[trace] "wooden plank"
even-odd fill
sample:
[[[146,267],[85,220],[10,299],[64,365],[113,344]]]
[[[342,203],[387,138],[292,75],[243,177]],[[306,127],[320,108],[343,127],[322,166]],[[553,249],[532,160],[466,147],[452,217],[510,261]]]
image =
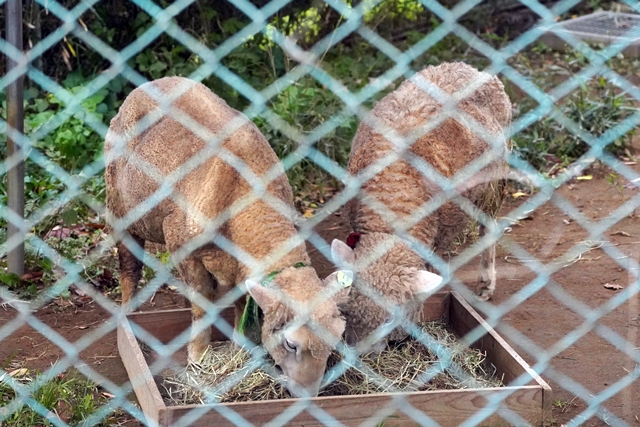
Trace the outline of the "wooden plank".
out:
[[[423,310],[421,314],[420,321],[434,321],[443,318],[448,324],[450,297],[450,293],[448,292],[440,292],[430,296],[425,302],[423,306]]]
[[[532,424],[539,423],[542,401],[542,390],[537,385],[513,388],[458,390],[449,390],[409,393],[321,397],[311,399],[317,406],[346,426],[376,426],[383,422],[385,427],[418,425],[416,421],[398,409],[409,407],[398,397],[402,397],[415,409],[423,412],[442,426],[457,426],[486,406],[486,398],[493,392],[504,390],[514,391],[502,403],[501,407],[508,407]],[[282,424],[275,419],[296,402],[293,398],[272,401],[232,403],[224,404],[225,408],[231,409],[253,425],[264,425],[271,421],[278,425]],[[161,426],[182,425],[180,419],[194,409],[207,412],[196,420],[192,420],[191,427],[226,426],[234,426],[227,418],[214,409],[214,405],[190,405],[186,406],[172,406],[162,411]],[[325,427],[324,423],[313,415],[313,411],[304,410],[282,426]],[[481,425],[504,426],[510,424],[497,414],[493,414],[482,422]]]
[[[118,321],[117,334],[117,338],[118,350],[139,403],[145,415],[149,421],[159,422],[160,418],[160,412],[167,408],[154,381],[144,356],[136,338],[134,335],[128,320],[125,316],[120,316]]]
[[[553,395],[551,387],[541,378],[539,377],[535,380],[541,384],[543,392],[542,410],[543,418],[541,423],[543,426],[547,426],[551,425],[552,419]]]
[[[172,340],[190,327],[192,319],[190,308],[180,309],[163,310],[147,312],[140,312],[132,313],[127,316],[130,321],[143,328],[165,344],[169,343]],[[234,307],[227,307],[221,311],[221,317],[225,320],[232,326],[234,321]],[[221,332],[214,326],[212,326],[212,341],[219,341],[228,340],[227,336]]]
[[[492,361],[498,370],[500,375],[505,374],[505,381],[510,381],[525,371],[532,377],[533,382],[539,385],[543,391],[542,412],[543,410],[543,425],[551,418],[553,395],[551,387],[534,371],[530,367],[502,337],[484,321],[483,317],[470,306],[458,293],[452,292],[452,298],[455,302],[451,308],[454,312],[450,315],[457,333],[462,336],[477,326],[478,322],[474,325],[467,313],[472,315],[473,319],[484,325],[485,329],[490,328],[491,333],[487,335],[473,345],[487,352],[488,359]],[[464,318],[468,321],[463,322]]]
[[[543,388],[549,387],[543,379],[534,371],[530,367],[496,331],[456,292],[452,292],[450,320],[451,325],[459,336],[464,337],[466,334],[480,325],[488,332],[481,338],[471,345],[487,353],[487,359],[493,363],[498,370],[498,375],[504,375],[504,382],[507,384],[526,372],[534,383]]]

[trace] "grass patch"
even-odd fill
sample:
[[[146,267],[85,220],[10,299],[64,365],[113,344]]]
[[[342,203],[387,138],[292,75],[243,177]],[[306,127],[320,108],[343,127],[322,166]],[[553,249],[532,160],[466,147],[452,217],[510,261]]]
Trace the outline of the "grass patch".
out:
[[[626,118],[638,111],[629,97],[622,93],[618,93],[601,77],[597,82],[582,86],[566,98],[555,109],[577,125],[578,129],[589,134],[594,138],[598,138],[607,132],[611,131]],[[543,117],[526,130],[514,136],[515,149],[519,155],[537,169],[548,172],[550,168],[565,167],[587,152],[590,146],[581,136],[551,117]],[[629,153],[635,129],[614,138],[604,149],[615,155]]]
[[[8,412],[18,396],[9,382],[7,376],[17,383],[28,388],[30,384],[37,380],[40,373],[36,371],[29,371],[25,368],[21,368],[0,376],[0,424],[4,427],[16,427],[49,426],[58,425],[63,422],[73,426],[80,424],[109,401],[108,395],[100,392],[97,385],[76,373],[67,372],[59,375],[29,395],[44,408],[44,415],[25,404],[10,415]],[[113,426],[116,414],[112,413],[93,426]]]
[[[82,268],[78,274],[82,280],[94,286],[97,290],[108,294],[114,291],[118,285],[117,261],[114,252],[109,250],[103,245],[107,236],[100,228],[96,229],[89,224],[79,225],[75,224],[69,227],[60,225],[53,227],[42,240],[57,254],[52,257],[47,256],[44,248],[38,248],[26,242],[25,246],[26,270],[25,274],[21,277],[6,272],[6,258],[0,259],[0,284],[3,284],[20,298],[29,299],[34,297],[41,291],[53,285],[67,274],[63,268],[62,258]],[[63,298],[71,298],[71,290],[65,290],[58,295]]]
[[[582,82],[577,88],[555,103],[552,111],[560,114],[575,123],[579,131],[570,129],[548,115],[534,118],[534,122],[513,136],[515,152],[542,173],[551,176],[574,161],[587,152],[590,146],[582,137],[581,132],[587,133],[596,138],[614,130],[618,124],[638,111],[637,102],[621,89],[603,77],[596,74],[590,80]],[[587,58],[579,51],[555,52],[542,43],[538,44],[513,56],[509,61],[511,66],[545,92],[549,93],[572,77],[590,64]],[[504,79],[505,87],[516,109],[514,120],[532,113],[538,105],[535,101],[509,81]],[[612,141],[605,147],[605,151],[617,156],[624,155],[630,157],[631,144],[635,131],[633,129],[623,134],[616,134]],[[619,55],[607,61],[607,67],[623,76],[637,74],[640,70],[640,61],[631,59]],[[595,45],[594,50],[603,49],[602,45]]]

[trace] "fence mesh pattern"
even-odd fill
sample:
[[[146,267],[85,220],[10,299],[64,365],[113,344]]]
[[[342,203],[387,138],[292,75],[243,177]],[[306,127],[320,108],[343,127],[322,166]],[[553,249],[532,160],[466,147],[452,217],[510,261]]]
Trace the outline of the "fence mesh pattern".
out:
[[[132,334],[159,356],[149,367],[154,376],[167,368],[167,360],[197,332],[213,326],[231,339],[235,325],[221,317],[223,308],[244,297],[246,285],[241,283],[214,304],[184,284],[183,277],[122,231],[168,199],[180,207],[201,230],[170,255],[176,266],[209,241],[248,268],[247,276],[259,282],[270,274],[270,264],[304,242],[328,259],[332,259],[331,244],[315,228],[356,197],[387,221],[394,233],[442,277],[442,289],[451,288],[484,314],[485,320],[528,360],[533,371],[553,381],[554,393],[574,397],[581,405],[566,425],[635,425],[640,415],[638,329],[638,262],[623,246],[613,244],[610,237],[640,206],[639,194],[628,196],[614,208],[607,206],[598,220],[585,215],[575,201],[557,190],[571,185],[591,185],[590,169],[596,164],[609,168],[610,176],[627,182],[626,190],[636,191],[640,178],[632,163],[612,154],[606,148],[639,126],[640,111],[632,110],[613,126],[595,136],[561,107],[567,97],[592,80],[602,79],[638,104],[640,91],[633,79],[615,70],[610,64],[634,39],[640,28],[624,28],[630,35],[605,46],[591,46],[555,26],[559,17],[581,2],[564,0],[553,3],[523,0],[517,4],[536,13],[537,24],[497,48],[458,21],[484,4],[479,0],[463,0],[450,9],[436,1],[420,0],[420,9],[432,13],[440,23],[402,52],[364,19],[383,1],[369,0],[357,4],[336,0],[321,3],[341,17],[328,34],[307,47],[275,25],[273,19],[290,1],[272,0],[260,7],[246,0],[228,0],[251,22],[213,48],[179,25],[175,18],[195,1],[179,0],[167,5],[148,0],[131,0],[153,20],[132,43],[118,50],[86,28],[81,16],[96,7],[97,0],[86,0],[69,9],[55,0],[36,0],[40,7],[59,19],[60,26],[23,52],[0,38],[0,51],[17,64],[0,78],[1,90],[23,77],[59,100],[61,107],[34,131],[22,135],[1,119],[0,126],[23,151],[2,160],[0,172],[6,185],[7,172],[26,158],[61,183],[64,189],[23,218],[4,204],[0,206],[0,218],[23,231],[4,240],[2,256],[23,242],[51,261],[57,273],[55,282],[27,300],[17,293],[16,286],[0,285],[2,308],[14,314],[0,325],[0,346],[26,324],[62,350],[62,358],[26,383],[6,366],[0,366],[0,385],[13,393],[0,408],[0,425],[10,425],[26,406],[56,427],[68,422],[35,397],[46,385],[72,367],[103,388],[108,398],[83,420],[84,426],[105,423],[116,410],[145,425],[158,425],[128,399],[139,377],[118,385],[87,363],[80,354],[115,331],[124,314],[119,304],[87,281],[83,273],[116,245],[111,237],[80,257],[69,259],[34,229],[77,199],[102,216],[108,215],[104,204],[84,190],[94,177],[102,176],[108,159],[101,156],[72,174],[36,145],[69,120],[80,115],[92,130],[108,140],[109,123],[85,111],[87,102],[119,75],[136,88],[149,81],[131,60],[164,33],[199,58],[199,66],[186,77],[199,82],[213,75],[249,101],[242,113],[216,133],[172,104],[191,88],[180,84],[165,94],[147,85],[147,95],[158,102],[160,115],[147,115],[136,124],[135,133],[114,137],[113,158],[133,158],[155,188],[136,208],[112,221],[113,234],[122,233],[122,245],[155,273],[130,302],[130,310],[138,309],[166,284],[207,312],[191,327],[166,344],[133,323]],[[480,79],[448,95],[430,81],[417,79],[415,84],[447,108],[408,137],[368,118],[368,106],[394,82],[415,77],[414,61],[452,34],[488,60],[484,72],[497,76],[536,104],[525,114],[516,115],[503,138],[498,138],[458,105],[485,82]],[[514,150],[505,160],[535,190],[524,202],[502,210],[495,223],[455,190],[497,159],[506,142],[547,120],[588,147],[562,170],[551,175],[541,173]],[[433,165],[410,157],[407,148],[452,116],[486,142],[490,150],[448,178]],[[418,172],[437,184],[436,194],[408,218],[398,218],[386,205],[362,194],[362,184],[403,156]],[[258,200],[273,210],[296,219],[297,232],[274,247],[269,262],[258,260],[221,231],[225,223]],[[251,190],[212,219],[175,190],[179,182],[214,156],[235,170]],[[168,175],[144,158],[127,153],[127,141],[152,130],[161,117],[170,117],[207,143],[205,147]],[[450,200],[488,230],[478,240],[449,260],[411,235],[409,229]],[[281,165],[287,171],[304,161],[312,163],[342,184],[341,189],[309,218],[297,217],[293,207],[265,190],[281,175]],[[351,118],[366,122],[396,148],[354,176],[316,145]],[[344,105],[339,112],[308,132],[282,119],[270,101],[305,76],[310,76]],[[110,65],[78,91],[71,91],[33,65],[55,45],[71,35],[102,56]],[[355,92],[324,68],[322,59],[326,52],[354,35],[394,62],[392,66]],[[583,67],[554,86],[541,87],[512,58],[533,46],[549,31],[583,58]],[[296,65],[265,88],[257,89],[226,65],[224,59],[254,36],[261,35],[279,49]],[[540,259],[510,234],[531,215],[542,215],[551,206],[564,214],[566,223],[579,226],[581,239],[553,258]],[[596,392],[585,385],[589,372],[563,370],[553,362],[588,334],[596,334],[605,348],[613,348],[634,367],[618,373]],[[500,258],[524,266],[535,275],[515,291],[498,271],[498,291],[507,293],[498,300],[480,301],[459,271],[498,241]],[[224,142],[253,119],[295,141],[295,147],[260,176]],[[68,291],[73,286],[110,314],[72,343],[35,314]],[[546,291],[561,310],[576,313],[567,332],[546,347],[506,321],[518,306]],[[596,301],[588,301],[589,264],[584,264],[584,291],[579,295],[566,291],[554,278],[556,273],[592,254],[595,248],[629,276],[626,284]],[[528,372],[487,393],[484,406],[464,418],[463,426],[485,425],[494,414],[506,425],[526,425],[530,422],[505,403],[522,387],[532,383]],[[433,415],[420,409],[408,395],[398,393],[367,415],[365,425],[395,424],[390,414],[398,413],[418,425],[437,425]],[[375,329],[382,336],[398,325],[438,355],[440,363],[414,380],[425,383],[441,372],[459,372],[453,354],[411,323],[391,324]],[[217,395],[204,391],[208,406],[190,406],[172,425],[193,425],[213,411],[235,426],[253,425],[240,407],[216,404]],[[301,398],[264,423],[283,426],[305,411],[318,423],[326,425],[353,425],[335,417],[313,399]],[[362,366],[356,348],[341,342],[335,345],[342,361],[326,370],[323,386],[335,380],[351,366]],[[628,334],[608,325],[607,316],[624,309],[629,311]],[[254,351],[244,369],[270,369],[266,351]],[[474,328],[462,338],[465,343],[477,342],[487,333],[483,328]],[[332,340],[325,324],[307,324],[326,343]],[[310,314],[286,298],[284,304],[298,314],[294,323]],[[371,293],[370,297],[391,313],[394,305]],[[389,247],[379,247],[369,262],[385,257]],[[242,378],[230,375],[224,386],[231,388]],[[640,13],[638,2],[624,2],[633,12]],[[610,405],[612,397],[623,395],[622,404]],[[368,381],[385,381],[370,371]],[[318,305],[332,296],[322,293]],[[616,180],[607,191],[616,192]],[[530,328],[540,328],[533,319]]]

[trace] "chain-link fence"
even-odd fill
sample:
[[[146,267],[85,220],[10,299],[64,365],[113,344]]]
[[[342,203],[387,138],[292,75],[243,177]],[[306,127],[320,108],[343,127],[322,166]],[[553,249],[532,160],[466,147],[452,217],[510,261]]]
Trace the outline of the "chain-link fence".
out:
[[[208,425],[218,422],[239,425],[509,425],[546,424],[632,426],[640,421],[640,397],[637,221],[638,181],[633,133],[640,122],[637,60],[633,56],[640,29],[638,2],[602,3],[611,9],[608,45],[588,44],[556,22],[594,8],[594,2],[564,1],[445,2],[427,1],[230,2],[210,5],[195,1],[65,2],[36,0],[22,5],[5,0],[6,34],[0,46],[9,63],[0,83],[4,93],[2,126],[10,143],[3,154],[2,257],[12,259],[2,273],[0,343],[0,425]],[[119,344],[111,369],[127,368],[127,378],[117,382],[106,369],[88,361],[87,350],[116,336]],[[62,334],[55,319],[85,304],[95,308],[94,323],[69,326],[78,334]],[[218,382],[207,387],[198,377],[216,351],[224,358],[245,357],[232,369],[213,371]],[[172,399],[169,378],[186,380],[198,398],[181,407]],[[14,121],[17,82],[26,77],[24,131]],[[79,401],[67,375],[72,368],[92,383]],[[384,353],[399,349],[401,369],[385,376]],[[350,373],[357,372],[354,388],[323,398]],[[14,21],[21,6],[26,24],[24,51]],[[208,347],[211,324],[213,341],[232,340],[246,348]],[[484,73],[459,64],[416,74],[427,66],[459,61],[470,63]],[[406,364],[424,353],[433,357],[409,374]],[[172,301],[171,311],[150,311],[150,300]],[[40,338],[49,348],[37,358],[19,346],[38,347]],[[55,364],[46,366],[36,360],[56,346]],[[245,403],[221,403],[233,389],[245,397]],[[485,360],[470,363],[464,355],[470,345]],[[364,383],[380,394],[361,395]],[[183,74],[187,79],[148,80]],[[475,262],[482,260],[477,289]],[[262,371],[259,385],[246,382]],[[428,321],[445,321],[437,331]],[[447,342],[438,333],[458,335]],[[484,384],[479,372],[495,378]]]

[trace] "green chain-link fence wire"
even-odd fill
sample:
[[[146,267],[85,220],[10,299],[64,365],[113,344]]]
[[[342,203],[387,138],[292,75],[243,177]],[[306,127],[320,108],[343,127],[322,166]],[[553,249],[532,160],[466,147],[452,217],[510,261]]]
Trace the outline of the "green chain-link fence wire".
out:
[[[281,159],[287,171],[306,158],[343,183],[345,188],[299,227],[299,233],[274,253],[278,257],[305,238],[329,259],[327,243],[313,228],[358,194],[361,184],[399,157],[391,153],[354,178],[314,145],[352,115],[364,121],[368,109],[362,106],[399,78],[414,76],[413,61],[452,33],[491,61],[484,70],[492,75],[501,74],[535,101],[538,106],[515,120],[508,136],[514,136],[548,116],[589,145],[588,150],[552,180],[545,179],[515,153],[508,159],[512,167],[524,172],[540,191],[507,215],[512,219],[522,218],[549,200],[589,233],[586,240],[602,241],[604,233],[640,206],[640,195],[635,195],[597,223],[590,220],[554,190],[580,174],[597,160],[631,182],[639,175],[604,148],[640,124],[640,111],[630,115],[599,136],[592,135],[556,107],[564,97],[599,75],[639,102],[640,89],[606,65],[630,43],[628,37],[596,51],[567,32],[556,30],[556,18],[580,2],[575,0],[558,1],[551,7],[534,0],[520,0],[541,18],[538,23],[498,50],[457,22],[482,1],[464,0],[450,10],[436,1],[421,0],[422,5],[442,22],[404,53],[363,22],[364,16],[382,1],[364,1],[355,7],[338,0],[325,1],[341,18],[337,27],[306,51],[269,22],[272,16],[288,6],[289,0],[273,0],[261,7],[242,0],[229,1],[252,22],[211,50],[173,20],[194,1],[179,0],[164,9],[150,0],[131,1],[153,19],[153,24],[122,50],[116,50],[82,26],[79,16],[93,8],[97,1],[84,1],[69,10],[55,0],[38,2],[42,7],[60,19],[62,25],[24,53],[0,39],[0,50],[19,64],[0,79],[2,90],[22,75],[62,101],[63,107],[45,124],[26,137],[3,125],[8,135],[21,145],[29,160],[56,178],[66,189],[22,220],[5,206],[0,206],[0,217],[24,229],[28,243],[64,271],[64,275],[30,302],[21,301],[9,288],[0,285],[0,298],[19,312],[12,320],[0,326],[0,343],[27,324],[63,349],[65,356],[28,385],[15,380],[0,368],[1,381],[15,390],[16,397],[0,410],[0,424],[26,405],[46,419],[50,412],[32,396],[41,387],[72,366],[115,396],[86,419],[86,426],[101,422],[118,407],[142,422],[147,422],[139,409],[125,398],[133,390],[130,382],[120,387],[79,361],[81,352],[115,329],[121,308],[83,279],[82,270],[96,261],[104,249],[104,244],[81,260],[70,261],[29,230],[77,198],[97,212],[104,213],[104,205],[83,191],[83,185],[103,171],[103,158],[89,163],[76,173],[68,172],[33,145],[83,109],[82,103],[119,75],[137,87],[148,80],[130,65],[130,60],[165,33],[202,59],[202,64],[187,77],[199,81],[214,75],[251,102],[243,112],[250,120],[261,117],[273,128],[297,143],[296,149]],[[544,263],[511,239],[503,239],[500,244],[537,274],[535,278],[501,304],[473,303],[485,313],[487,322],[494,327],[500,324],[502,334],[536,359],[532,369],[554,378],[562,387],[582,399],[588,406],[569,423],[574,426],[595,414],[611,425],[629,425],[602,406],[608,399],[639,379],[640,369],[635,369],[594,396],[576,379],[551,367],[550,360],[592,330],[618,349],[629,348],[624,338],[598,321],[638,294],[637,263],[611,244],[600,248],[622,268],[628,270],[633,283],[594,310],[554,285],[551,276],[564,265],[560,262]],[[500,148],[473,119],[454,107],[406,140],[378,123],[368,123],[400,148],[411,144],[451,115],[466,124],[494,148],[448,180],[427,163],[415,161],[411,164],[443,190],[405,221],[398,221],[383,204],[370,205],[394,226],[394,231],[436,269],[453,288],[471,300],[473,296],[455,276],[455,271],[497,240],[509,222],[502,219],[492,231],[448,263],[407,233],[411,226],[455,195],[455,187],[493,161]],[[160,187],[132,214],[120,219],[115,228],[124,228],[167,197],[186,210],[190,206],[172,191],[173,185],[214,153],[234,167],[255,191],[236,205],[245,206],[260,198],[279,211],[289,209],[277,200],[264,196],[264,185],[278,175],[275,169],[263,177],[254,176],[242,161],[217,145],[242,124],[242,119],[230,124],[216,136],[184,114],[171,110],[171,116],[209,143],[208,147],[167,178],[142,160],[141,167]],[[571,311],[583,314],[582,324],[546,350],[516,329],[500,322],[514,307],[545,288]],[[507,62],[549,30],[586,58],[590,64],[551,90],[545,91]],[[345,105],[342,110],[307,134],[284,121],[269,105],[269,100],[306,75],[312,76]],[[35,60],[67,35],[73,35],[110,62],[110,67],[74,94],[33,66]],[[394,61],[394,65],[361,89],[353,92],[321,67],[320,57],[353,33]],[[37,318],[32,313],[69,289],[73,284],[113,315],[106,322],[72,344]],[[259,91],[223,64],[223,59],[253,36],[261,32],[299,65]],[[227,217],[223,215],[211,223],[196,217],[205,232],[171,256],[176,264],[207,238],[246,264],[256,275],[265,274],[264,267],[228,240],[214,233]],[[145,262],[156,274],[132,302],[137,308],[166,282],[186,294],[185,286],[156,258],[144,256]],[[500,405],[514,389],[506,390],[489,395],[487,406],[467,419],[463,425],[477,426],[496,411],[510,425],[526,424],[522,418]],[[165,345],[141,329],[133,327],[137,337],[160,355],[151,372],[161,372],[167,359],[188,339],[189,331]],[[196,297],[192,300],[209,311],[196,329],[208,328],[212,323],[230,337],[234,328],[219,317],[219,308],[241,296],[241,290],[235,289],[215,305]],[[396,408],[421,425],[437,424],[399,395],[386,407],[371,415],[371,426],[381,422]],[[273,426],[284,424],[305,409],[325,425],[342,425],[323,410],[307,400],[300,400],[270,422]],[[455,369],[450,353],[410,327],[409,330],[440,357],[442,369]],[[421,88],[443,103],[453,98],[462,99],[477,87],[472,85],[449,97],[429,82],[416,81]],[[352,349],[340,345],[345,360],[329,370],[325,380],[335,379],[351,365],[360,363]],[[220,404],[214,409],[238,426],[250,425],[240,414]],[[486,219],[470,202],[458,197],[454,200],[466,213],[487,225]],[[104,139],[108,125],[90,114],[83,115],[86,123]],[[207,410],[196,407],[180,420],[182,426],[198,420]],[[585,250],[579,242],[558,259],[572,260]],[[142,260],[145,252],[131,239],[124,239],[128,248]],[[4,174],[21,159],[9,156],[2,162],[0,173]],[[478,327],[464,338],[468,343],[477,340],[484,333]],[[254,353],[251,367],[262,367],[264,353]],[[3,255],[21,241],[8,239],[2,247]],[[626,351],[625,355],[640,365],[640,353]],[[508,385],[525,385],[529,380],[524,374]],[[179,89],[161,101],[166,103],[182,94]],[[154,120],[142,120],[140,132],[152,125]],[[626,1],[627,5],[640,14],[638,2]],[[48,418],[53,425],[67,425],[60,419]],[[425,382],[438,372],[422,375]]]

